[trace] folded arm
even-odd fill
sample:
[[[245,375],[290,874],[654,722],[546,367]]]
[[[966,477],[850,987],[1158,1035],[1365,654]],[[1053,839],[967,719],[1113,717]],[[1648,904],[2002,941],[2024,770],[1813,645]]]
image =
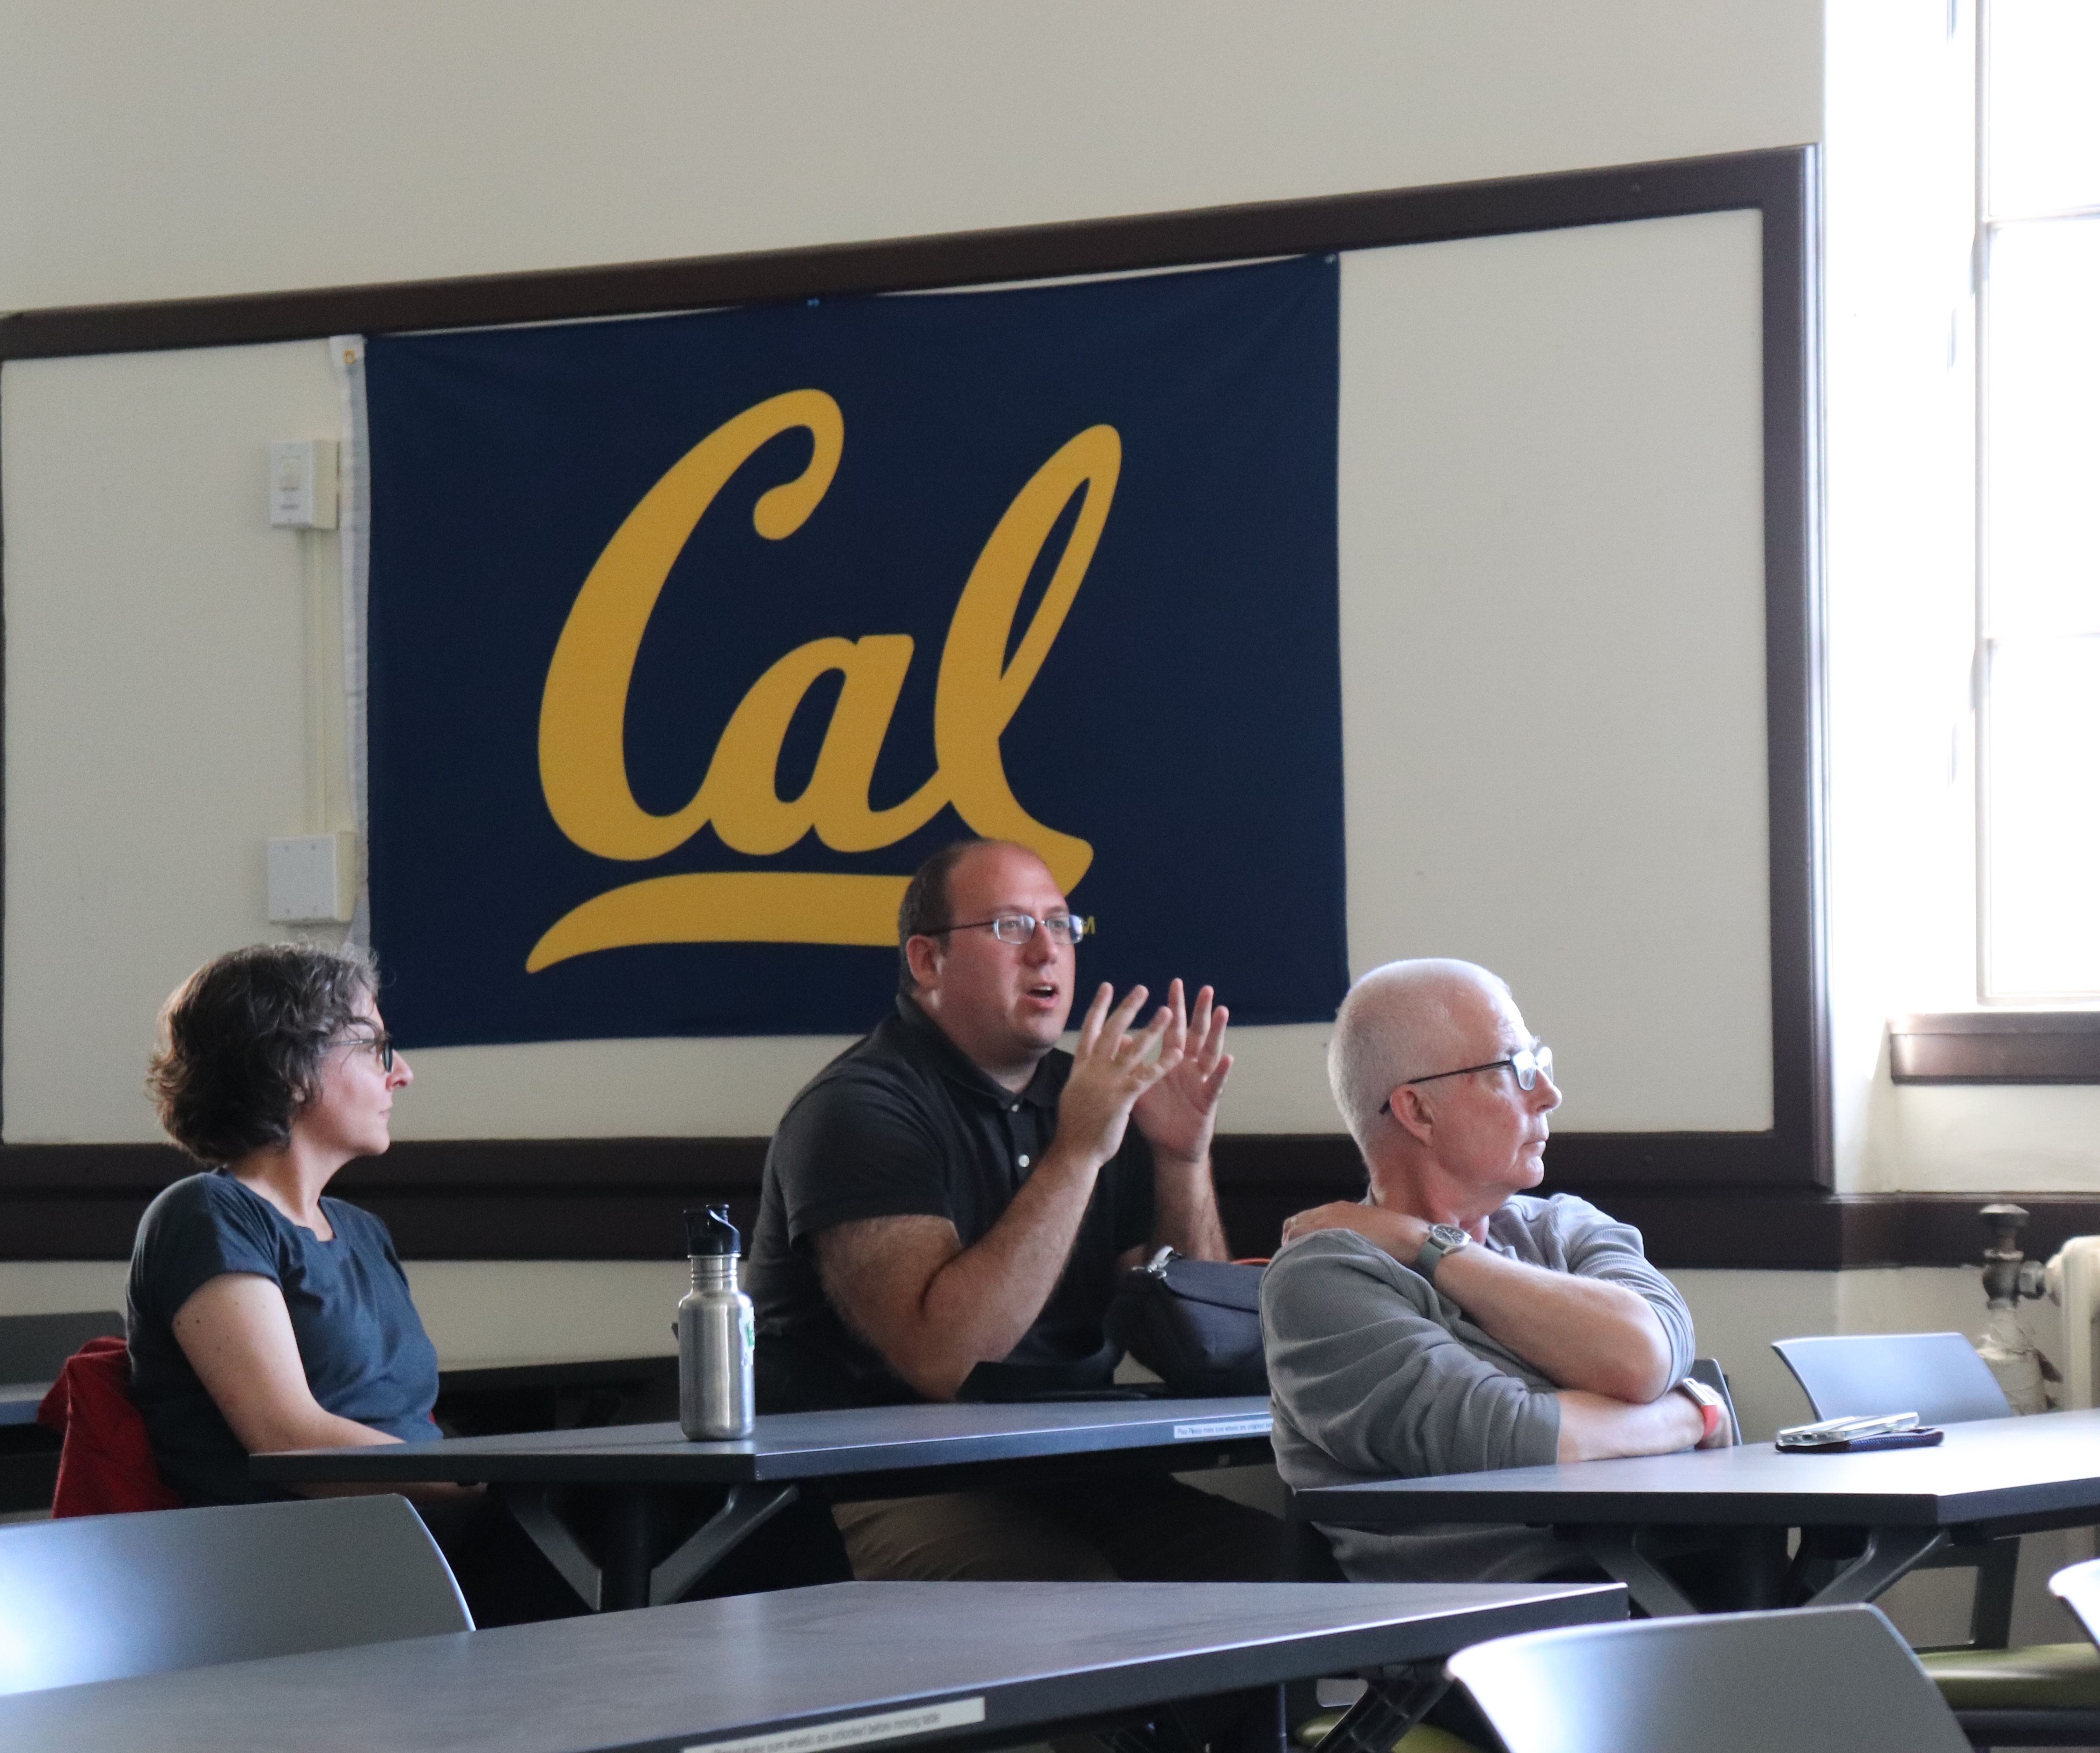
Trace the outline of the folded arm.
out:
[[[281,1288],[271,1280],[255,1274],[236,1273],[215,1275],[188,1297],[174,1315],[171,1328],[177,1342],[237,1440],[250,1454],[298,1449],[391,1444],[399,1438],[324,1410],[315,1399],[309,1385]],[[315,1484],[293,1487],[304,1495],[356,1495],[373,1491],[401,1491],[420,1500],[440,1501],[465,1495],[470,1488],[438,1484],[408,1487]]]
[[[1446,1254],[1435,1270],[1434,1288],[1459,1306],[1478,1326],[1562,1388],[1637,1404],[1652,1401],[1672,1385],[1670,1341],[1656,1311],[1639,1293],[1608,1280],[1535,1266],[1476,1245]],[[1418,1217],[1359,1204],[1338,1203],[1299,1214],[1286,1227],[1286,1239],[1323,1228],[1346,1228],[1362,1235],[1403,1265],[1411,1266],[1427,1240],[1429,1225]]]
[[[967,1249],[948,1218],[924,1215],[873,1218],[841,1223],[817,1234],[813,1244],[825,1293],[849,1326],[870,1343],[913,1389],[932,1400],[951,1400],[976,1364],[1007,1357],[1037,1319],[1063,1271],[1094,1184],[1095,1173],[1057,1164],[1053,1154],[1046,1156],[990,1231]]]
[[[1634,1404],[1579,1390],[1560,1392],[1560,1418],[1556,1458],[1560,1462],[1674,1452],[1696,1447],[1725,1447],[1734,1439],[1725,1414],[1712,1440],[1704,1440],[1704,1415],[1687,1395],[1670,1392],[1646,1404]]]

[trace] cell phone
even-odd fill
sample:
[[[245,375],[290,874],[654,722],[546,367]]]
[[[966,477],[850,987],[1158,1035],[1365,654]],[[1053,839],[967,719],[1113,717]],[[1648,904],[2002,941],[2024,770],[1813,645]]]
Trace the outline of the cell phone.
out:
[[[1915,1411],[1894,1414],[1838,1418],[1780,1429],[1775,1445],[1782,1451],[1824,1452],[1856,1452],[1872,1449],[1931,1446],[1942,1441],[1943,1434],[1936,1429],[1921,1426]]]

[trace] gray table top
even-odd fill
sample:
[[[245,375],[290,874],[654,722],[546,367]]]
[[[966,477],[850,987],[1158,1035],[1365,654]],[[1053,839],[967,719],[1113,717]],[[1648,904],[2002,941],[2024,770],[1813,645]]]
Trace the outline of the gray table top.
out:
[[[38,1408],[52,1384],[46,1382],[0,1384],[0,1426],[33,1424]]]
[[[0,1698],[0,1744],[55,1753],[150,1746],[158,1753],[588,1753],[712,1746],[727,1753],[816,1753],[823,1745],[1010,1729],[1016,1742],[1045,1725],[1220,1691],[1393,1663],[1441,1658],[1469,1644],[1520,1631],[1623,1618],[1623,1588],[1533,1584],[1193,1584],[846,1583],[253,1662]],[[917,1720],[907,1728],[880,1721],[894,1712]]]
[[[1940,1447],[1849,1454],[1784,1454],[1767,1442],[1727,1449],[1315,1488],[1296,1494],[1299,1513],[1315,1522],[1370,1526],[1435,1522],[1526,1522],[1542,1525],[1869,1526],[1950,1526],[2014,1522],[2039,1526],[2091,1521],[2100,1509],[2100,1411],[2079,1411],[1949,1425]]]
[[[1199,1449],[1233,1441],[1265,1443],[1271,1425],[1268,1400],[1252,1396],[1193,1399],[1016,1404],[925,1404],[778,1415],[759,1418],[755,1438],[740,1442],[688,1442],[673,1423],[450,1439],[422,1443],[290,1451],[252,1456],[251,1473],[267,1480],[402,1482],[430,1480],[510,1483],[703,1484],[784,1482],[1121,1451]]]

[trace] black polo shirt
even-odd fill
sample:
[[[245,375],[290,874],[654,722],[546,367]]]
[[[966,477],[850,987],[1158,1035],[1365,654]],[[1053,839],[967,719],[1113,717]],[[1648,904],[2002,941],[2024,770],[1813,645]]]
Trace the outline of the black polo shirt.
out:
[[[818,1233],[840,1222],[878,1217],[926,1214],[950,1219],[966,1249],[990,1230],[1055,1136],[1057,1103],[1074,1060],[1061,1049],[1047,1055],[1022,1093],[1006,1091],[963,1055],[909,998],[899,996],[897,1013],[824,1068],[792,1101],[770,1145],[746,1279],[757,1313],[757,1385],[761,1412],[911,1402],[920,1398],[869,1345],[849,1331],[823,1291],[811,1242]],[[1003,1363],[978,1365],[962,1389],[962,1398],[1012,1398],[1038,1391],[1095,1386],[1110,1381],[1119,1353],[1105,1337],[1101,1320],[1117,1287],[1118,1256],[1150,1238],[1154,1182],[1151,1150],[1132,1123],[1118,1153],[1101,1171],[1065,1272],[1035,1324]]]

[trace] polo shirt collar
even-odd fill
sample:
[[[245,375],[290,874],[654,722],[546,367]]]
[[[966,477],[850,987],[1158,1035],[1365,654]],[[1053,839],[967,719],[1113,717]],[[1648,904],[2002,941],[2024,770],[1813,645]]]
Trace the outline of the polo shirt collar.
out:
[[[900,992],[895,999],[897,1011],[907,1036],[942,1075],[968,1090],[1007,1108],[1018,1100],[1054,1113],[1063,1081],[1053,1073],[1053,1055],[1047,1053],[1038,1064],[1029,1084],[1016,1094],[995,1081],[964,1053],[911,997]]]

